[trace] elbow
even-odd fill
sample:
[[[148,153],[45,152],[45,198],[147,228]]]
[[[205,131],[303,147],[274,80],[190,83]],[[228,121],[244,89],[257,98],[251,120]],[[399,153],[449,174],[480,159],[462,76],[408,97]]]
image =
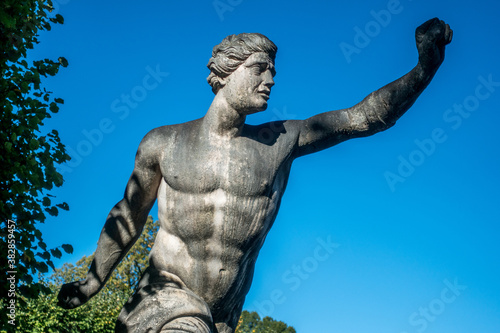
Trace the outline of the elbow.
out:
[[[351,136],[356,137],[363,137],[372,135],[385,130],[391,127],[395,124],[395,120],[390,117],[389,118],[385,112],[378,112],[378,110],[373,108],[367,108],[369,109],[364,109],[354,115],[351,114],[351,124],[350,128]]]
[[[352,137],[365,137],[370,136],[388,129],[394,125],[394,123],[390,123],[381,121],[377,121],[373,122],[367,123],[354,129],[352,133]]]
[[[375,133],[383,131],[388,129],[396,123],[397,119],[395,110],[396,106],[389,101],[393,100],[392,98],[392,93],[389,91],[377,94],[373,93],[370,95],[372,102],[371,107],[367,108],[366,117],[369,129],[371,131]]]

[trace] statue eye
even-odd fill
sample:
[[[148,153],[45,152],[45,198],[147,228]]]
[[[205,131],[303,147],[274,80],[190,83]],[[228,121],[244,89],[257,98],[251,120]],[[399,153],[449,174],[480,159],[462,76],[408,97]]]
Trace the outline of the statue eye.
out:
[[[257,74],[260,74],[266,71],[267,69],[267,64],[263,63],[259,63],[252,66],[252,67]]]

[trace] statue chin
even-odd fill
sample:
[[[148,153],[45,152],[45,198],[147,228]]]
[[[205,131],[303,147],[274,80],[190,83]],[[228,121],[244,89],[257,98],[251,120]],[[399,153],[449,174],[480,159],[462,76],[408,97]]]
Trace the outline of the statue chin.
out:
[[[248,115],[258,113],[267,110],[268,105],[267,102],[265,102],[260,105],[255,107],[249,108],[245,108],[243,112],[239,112],[242,114]]]

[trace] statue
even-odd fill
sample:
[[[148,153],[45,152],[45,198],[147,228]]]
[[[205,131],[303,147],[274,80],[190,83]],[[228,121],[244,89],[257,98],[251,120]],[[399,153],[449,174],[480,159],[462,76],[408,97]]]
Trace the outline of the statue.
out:
[[[138,149],[133,172],[126,187],[124,198],[113,207],[102,230],[93,262],[85,280],[63,285],[58,296],[60,306],[71,309],[83,304],[103,287],[113,270],[138,238],[153,204],[157,199],[160,228],[150,255],[150,265],[141,279],[134,294],[124,306],[117,321],[116,332],[208,332],[234,333],[251,282],[257,256],[276,217],[294,159],[328,148],[349,139],[368,136],[389,128],[409,109],[431,80],[444,59],[445,46],[452,41],[452,29],[435,17],[416,29],[416,41],[419,57],[418,64],[408,74],[372,93],[357,105],[347,109],[322,113],[305,120],[284,120],[254,126],[245,124],[246,115],[266,110],[275,74],[274,61],[277,47],[263,35],[254,33],[228,36],[214,48],[208,66],[211,72],[207,79],[215,95],[205,117],[185,123],[155,128],[145,136]]]

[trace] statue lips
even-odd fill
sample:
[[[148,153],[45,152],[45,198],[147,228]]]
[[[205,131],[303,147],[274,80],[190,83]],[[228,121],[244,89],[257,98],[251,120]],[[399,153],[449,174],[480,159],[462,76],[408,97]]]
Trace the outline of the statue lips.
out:
[[[260,94],[261,94],[261,95],[266,101],[269,100],[270,96],[270,90],[262,90],[257,92]]]

